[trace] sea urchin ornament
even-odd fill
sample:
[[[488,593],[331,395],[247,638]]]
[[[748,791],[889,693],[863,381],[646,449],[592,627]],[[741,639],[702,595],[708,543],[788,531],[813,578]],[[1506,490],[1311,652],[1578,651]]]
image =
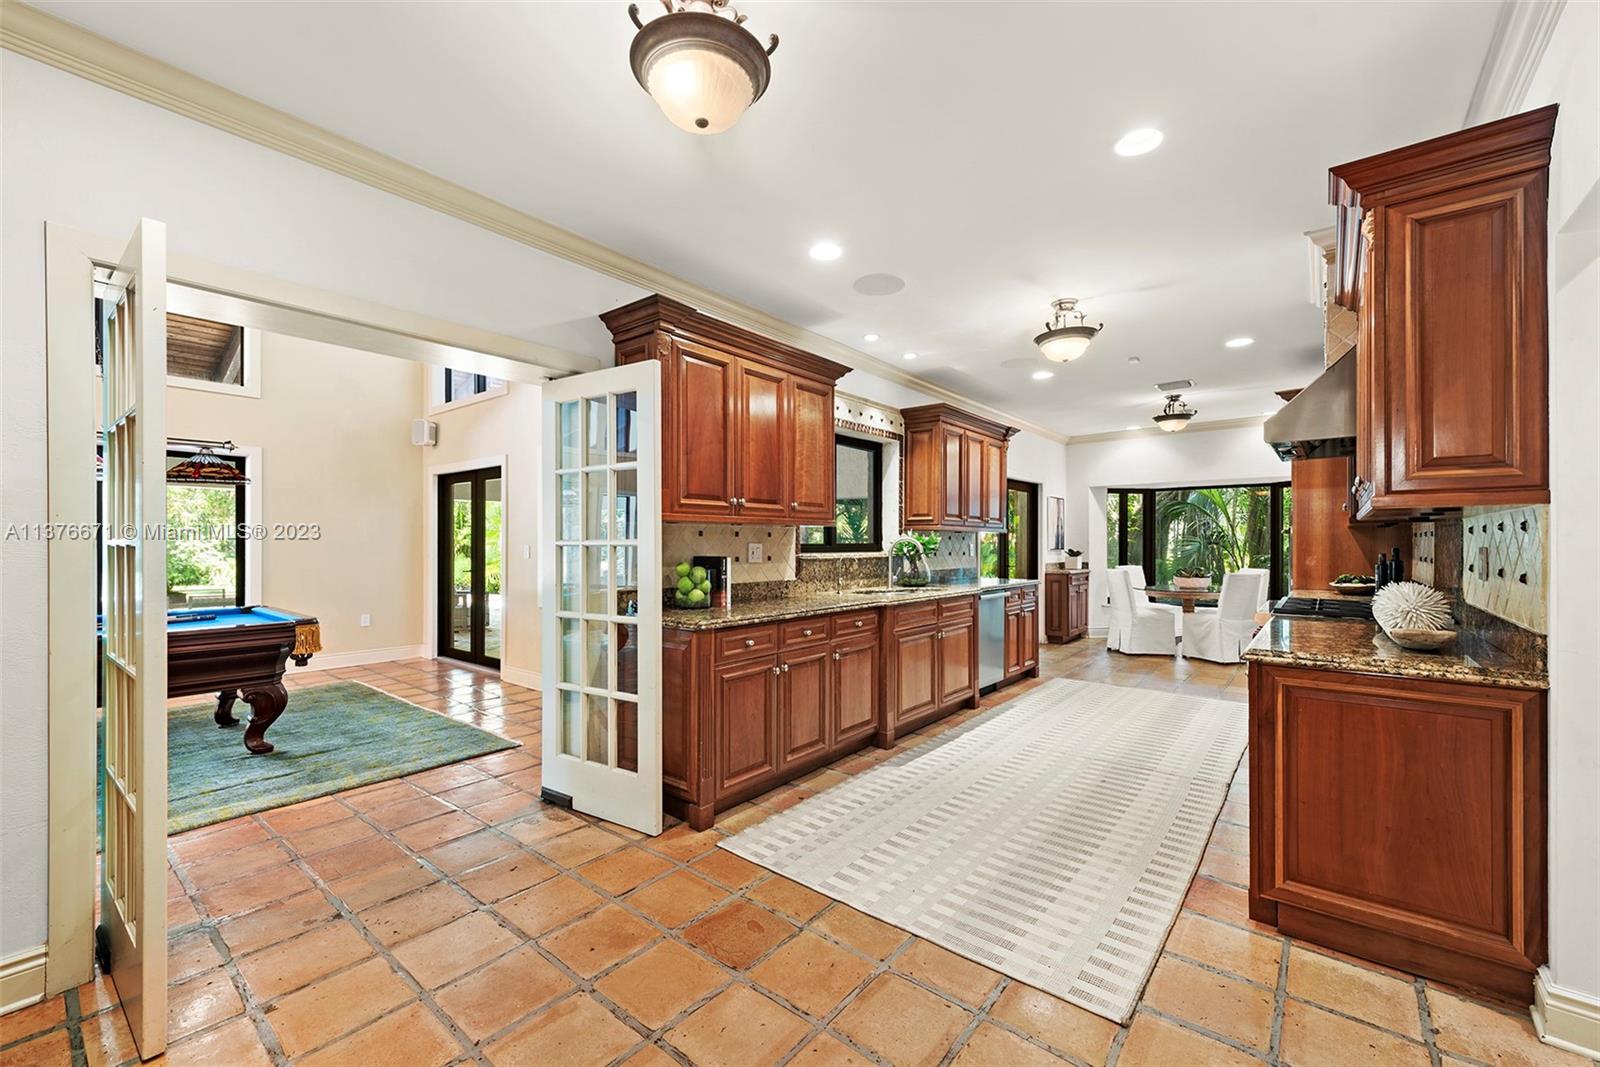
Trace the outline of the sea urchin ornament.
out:
[[[1373,617],[1387,633],[1397,630],[1444,630],[1450,628],[1452,620],[1447,597],[1432,587],[1416,582],[1405,581],[1387,585],[1377,591],[1372,602]]]

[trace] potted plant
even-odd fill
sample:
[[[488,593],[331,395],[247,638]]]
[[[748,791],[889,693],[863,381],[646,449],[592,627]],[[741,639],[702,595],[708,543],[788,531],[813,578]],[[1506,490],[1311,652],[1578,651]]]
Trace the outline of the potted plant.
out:
[[[1069,569],[1079,569],[1086,565],[1080,558],[1083,554],[1082,550],[1074,548],[1067,548],[1066,553],[1069,558]]]
[[[937,550],[940,537],[935,533],[919,533],[904,534],[891,545],[890,555],[902,559],[901,571],[892,584],[900,586],[923,586],[929,584],[932,575],[925,558],[927,553]]]
[[[1176,588],[1192,590],[1209,590],[1212,580],[1211,576],[1207,571],[1197,568],[1183,568],[1176,571],[1174,575],[1174,584]]]

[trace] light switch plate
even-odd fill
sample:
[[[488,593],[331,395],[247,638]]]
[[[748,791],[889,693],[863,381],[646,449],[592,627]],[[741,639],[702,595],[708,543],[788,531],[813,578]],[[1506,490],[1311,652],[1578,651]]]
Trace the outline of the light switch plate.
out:
[[[371,624],[371,614],[361,614],[359,624],[362,627],[369,627]]]
[[[747,552],[746,561],[750,564],[759,564],[764,562],[764,550],[761,542],[749,542],[747,545]]]

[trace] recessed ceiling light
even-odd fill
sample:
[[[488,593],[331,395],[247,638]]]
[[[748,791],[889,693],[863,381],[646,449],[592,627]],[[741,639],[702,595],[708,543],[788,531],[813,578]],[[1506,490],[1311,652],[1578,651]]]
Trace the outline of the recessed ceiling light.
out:
[[[1041,381],[1049,379],[1054,376],[1054,372],[1046,370],[1037,370],[1032,373],[1031,377],[1035,380]]]
[[[918,358],[918,353],[914,352],[907,352],[903,354],[903,359],[910,361]]]
[[[1246,336],[1242,336],[1229,339],[1225,343],[1225,347],[1232,349],[1236,349],[1248,347],[1254,343],[1254,338]]]
[[[879,340],[879,335],[875,333],[868,333],[863,336],[863,342],[872,343]]]
[[[1120,156],[1129,157],[1143,155],[1157,148],[1164,139],[1163,132],[1154,128],[1140,128],[1127,133],[1114,144],[1114,152]]]
[[[829,240],[822,240],[813,244],[809,250],[810,257],[815,260],[825,262],[837,260],[842,256],[844,250],[836,243]]]
[[[1131,365],[1137,365],[1142,362],[1141,357],[1135,356],[1129,356],[1127,362]]]

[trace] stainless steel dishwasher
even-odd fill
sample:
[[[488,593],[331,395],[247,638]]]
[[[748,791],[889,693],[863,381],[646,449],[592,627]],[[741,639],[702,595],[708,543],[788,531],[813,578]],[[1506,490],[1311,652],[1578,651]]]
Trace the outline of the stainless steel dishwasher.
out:
[[[1007,591],[1002,589],[980,595],[978,613],[979,674],[978,681],[980,691],[1002,682],[1005,670],[1005,604]]]

